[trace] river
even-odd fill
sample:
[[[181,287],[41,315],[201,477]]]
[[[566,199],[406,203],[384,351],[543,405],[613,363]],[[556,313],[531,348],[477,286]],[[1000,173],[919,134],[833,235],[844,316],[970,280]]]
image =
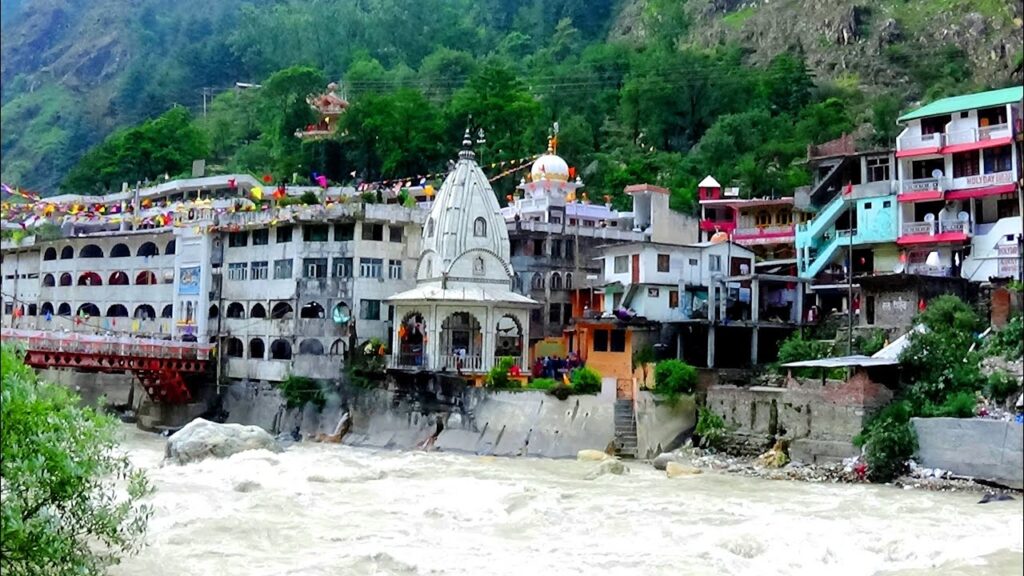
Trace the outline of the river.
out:
[[[629,475],[583,479],[594,464],[563,460],[511,459],[437,453],[377,451],[334,445],[299,444],[280,454],[253,451],[184,466],[161,466],[164,439],[127,428],[123,445],[138,466],[146,468],[156,490],[149,500],[155,509],[143,551],[111,570],[111,574],[140,576],[233,575],[533,575],[865,575],[1021,575],[1024,562],[1024,504],[1021,499],[977,505],[979,494],[930,492],[863,485],[822,485],[712,474],[671,480],[647,465],[632,463]]]

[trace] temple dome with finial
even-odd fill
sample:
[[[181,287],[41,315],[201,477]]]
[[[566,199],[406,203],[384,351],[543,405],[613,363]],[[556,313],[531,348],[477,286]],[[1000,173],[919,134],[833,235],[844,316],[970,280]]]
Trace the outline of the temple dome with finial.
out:
[[[569,180],[570,176],[569,167],[565,160],[555,154],[550,144],[547,153],[539,157],[534,163],[531,169],[531,178],[533,181],[546,180],[565,182]]]

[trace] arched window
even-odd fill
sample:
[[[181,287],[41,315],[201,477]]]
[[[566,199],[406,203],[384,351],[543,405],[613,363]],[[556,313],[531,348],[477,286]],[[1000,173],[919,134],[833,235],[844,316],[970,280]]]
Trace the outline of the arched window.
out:
[[[37,305],[33,303],[34,304],[29,304],[27,314],[29,316],[37,316]]]
[[[435,226],[433,218],[429,218],[427,222],[427,237],[431,239],[434,235],[434,226]]]
[[[173,304],[168,304],[163,307],[161,314],[161,318],[173,318]]]
[[[264,341],[260,338],[252,338],[249,343],[249,358],[254,359],[265,359],[265,346]]]
[[[43,287],[52,287],[56,285],[56,280],[53,274],[48,274],[43,275],[42,284]]]
[[[755,222],[757,226],[766,226],[771,225],[772,220],[771,215],[767,210],[761,210],[756,214]]]
[[[114,271],[109,277],[108,281],[108,285],[129,285],[129,277],[125,272],[121,271]]]
[[[85,303],[80,306],[78,310],[77,315],[100,316],[100,311],[98,307],[94,304],[90,303]]]
[[[564,282],[565,288],[570,291],[573,287],[572,282],[573,278],[571,273],[566,273],[565,276]]]
[[[226,340],[225,345],[225,353],[227,357],[241,358],[244,354],[244,345],[240,339],[233,337]]]
[[[483,217],[479,217],[474,220],[473,231],[473,235],[476,237],[487,237],[487,222]]]
[[[329,355],[334,356],[345,355],[346,344],[344,340],[339,338],[333,341],[329,350]]]
[[[151,305],[147,304],[143,304],[136,307],[133,316],[135,318],[146,320],[154,319],[156,316],[156,311]]]
[[[291,346],[287,340],[279,339],[272,342],[270,349],[272,359],[279,360],[286,360],[291,359],[292,355]]]
[[[96,245],[92,244],[88,244],[81,248],[79,255],[80,258],[103,258],[104,256],[103,251]]]
[[[286,302],[279,302],[273,306],[271,313],[271,319],[284,319],[289,318],[293,315],[294,311],[291,305]]]
[[[250,314],[250,318],[266,318],[266,309],[261,303],[257,303],[252,306]]]
[[[152,285],[157,284],[157,279],[155,274],[151,271],[142,271],[137,274],[135,281],[135,285]]]
[[[214,304],[209,307],[208,312],[208,319],[216,319],[219,315],[219,310],[218,305]]]
[[[164,255],[171,255],[175,254],[176,250],[176,240],[172,239],[166,245]]]
[[[102,278],[95,272],[87,271],[89,272],[84,272],[78,277],[77,285],[82,286],[102,286]]]
[[[138,249],[136,255],[146,257],[159,255],[158,249],[155,243],[151,242],[144,242]]]
[[[70,304],[66,303],[62,303],[58,306],[57,315],[62,316],[71,316],[71,309]]]
[[[53,247],[49,247],[44,251],[44,255],[43,260],[48,261],[57,260],[57,250]]]
[[[106,317],[128,317],[128,312],[127,308],[123,305],[119,304],[116,304],[109,306],[106,312]]]
[[[59,283],[60,286],[71,286],[73,283],[73,279],[70,273],[66,272],[60,276]]]
[[[534,290],[543,290],[545,285],[544,278],[541,273],[534,273],[531,283],[531,288]]]
[[[319,339],[313,338],[304,339],[300,344],[299,349],[299,354],[319,355],[324,355],[324,348],[322,343]]]
[[[54,308],[51,302],[45,302],[41,307],[40,314],[44,316],[48,315],[52,316],[54,313]]]
[[[245,310],[244,305],[238,302],[233,302],[229,304],[226,313],[226,318],[245,318]]]
[[[560,273],[554,272],[551,276],[550,286],[552,290],[562,290],[562,279]]]
[[[74,249],[70,246],[65,246],[61,251],[60,260],[70,259],[74,259]]]
[[[122,243],[118,243],[113,246],[110,253],[110,258],[130,257],[131,255],[130,250],[126,244]]]
[[[307,319],[320,319],[325,318],[325,310],[318,302],[309,302],[300,309],[300,318]]]

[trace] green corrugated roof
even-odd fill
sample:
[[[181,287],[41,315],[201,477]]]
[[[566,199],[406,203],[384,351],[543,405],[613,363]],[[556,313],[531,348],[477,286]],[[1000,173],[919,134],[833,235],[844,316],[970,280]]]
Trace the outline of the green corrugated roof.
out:
[[[949,114],[961,111],[1003,105],[1014,102],[1020,102],[1024,96],[1024,87],[1018,86],[1002,89],[941,99],[931,103],[899,117],[897,122],[902,122],[919,118]]]

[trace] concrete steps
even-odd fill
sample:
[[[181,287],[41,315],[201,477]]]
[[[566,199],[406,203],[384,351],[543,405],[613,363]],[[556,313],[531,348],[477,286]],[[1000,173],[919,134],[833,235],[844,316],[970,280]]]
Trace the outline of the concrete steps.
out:
[[[616,454],[622,458],[636,458],[638,446],[635,415],[632,400],[616,400],[614,413],[616,448]]]

